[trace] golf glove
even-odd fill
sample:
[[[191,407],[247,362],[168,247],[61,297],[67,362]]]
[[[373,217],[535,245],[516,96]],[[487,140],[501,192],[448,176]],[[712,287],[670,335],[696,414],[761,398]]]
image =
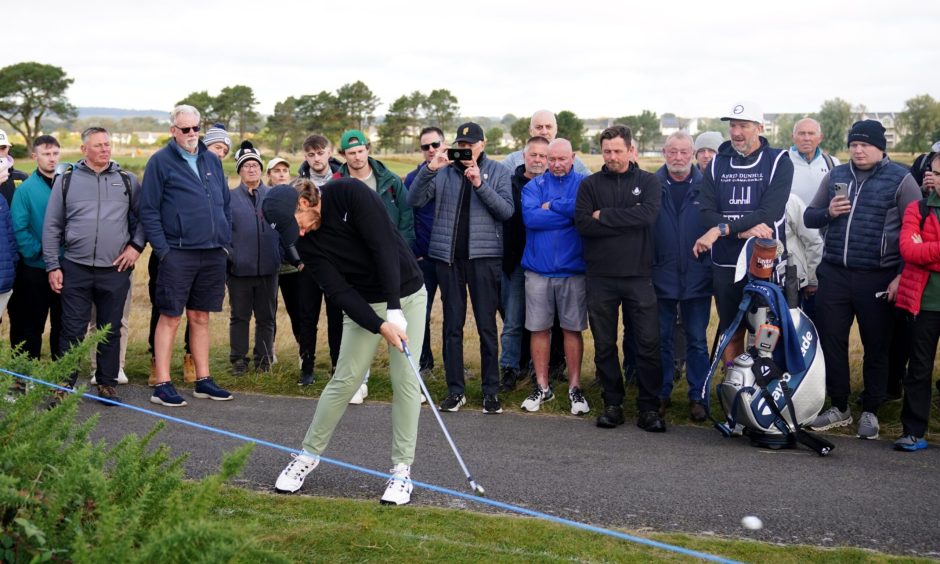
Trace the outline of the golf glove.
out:
[[[402,310],[400,309],[389,309],[387,312],[387,321],[397,326],[403,331],[407,331],[407,322]]]

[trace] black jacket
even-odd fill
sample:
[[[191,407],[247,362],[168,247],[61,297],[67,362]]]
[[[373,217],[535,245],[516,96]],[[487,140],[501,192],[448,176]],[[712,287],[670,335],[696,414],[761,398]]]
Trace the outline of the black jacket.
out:
[[[360,181],[352,178],[340,178],[326,183],[321,189],[321,225],[318,230],[309,232],[298,240],[296,246],[306,267],[312,271],[317,282],[328,296],[338,304],[351,319],[364,328],[377,334],[383,321],[368,304],[387,302],[388,309],[401,309],[401,297],[411,295],[422,287],[423,279],[415,257],[390,219],[382,201],[376,192]]]
[[[30,176],[26,173],[13,168],[9,169],[9,177],[4,183],[0,184],[0,193],[7,201],[8,206],[12,206],[12,201],[15,188],[15,183],[24,181]]]
[[[504,248],[502,263],[503,271],[509,276],[521,262],[526,242],[526,233],[522,215],[521,198],[523,187],[531,180],[524,175],[525,165],[518,165],[511,179],[512,187],[512,195],[514,207],[514,212],[512,216],[503,222]]]
[[[588,276],[631,277],[635,276],[650,277],[654,254],[652,231],[662,200],[662,187],[655,175],[640,169],[635,163],[631,163],[627,171],[621,174],[610,172],[605,165],[600,172],[592,174],[583,180],[579,188],[575,208],[575,224],[582,238]],[[600,209],[600,219],[594,219],[592,213]]]

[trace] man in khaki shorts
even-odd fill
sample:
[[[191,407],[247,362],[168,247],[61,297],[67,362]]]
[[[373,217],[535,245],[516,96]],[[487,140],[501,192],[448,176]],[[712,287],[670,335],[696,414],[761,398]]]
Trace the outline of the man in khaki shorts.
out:
[[[580,388],[580,373],[583,350],[582,332],[588,327],[585,282],[586,267],[583,257],[581,238],[574,224],[574,209],[578,188],[584,176],[573,170],[574,155],[570,142],[564,139],[557,139],[548,144],[548,172],[536,177],[525,185],[522,196],[522,213],[526,231],[526,242],[522,262],[525,271],[526,327],[531,333],[531,353],[536,373],[536,386],[521,406],[523,410],[533,412],[539,410],[541,404],[555,398],[548,381],[548,366],[552,326],[557,312],[562,330],[569,383],[568,395],[572,414],[579,415],[590,411]]]

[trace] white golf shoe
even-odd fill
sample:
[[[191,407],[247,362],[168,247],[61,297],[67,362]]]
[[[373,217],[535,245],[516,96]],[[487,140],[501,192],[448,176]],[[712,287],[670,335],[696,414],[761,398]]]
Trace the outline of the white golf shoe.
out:
[[[123,368],[120,368],[117,378],[117,384],[128,384],[128,379],[125,373]],[[90,383],[93,385],[97,385],[96,374],[93,372],[90,378]]]
[[[410,502],[413,485],[410,475],[410,466],[399,462],[391,471],[392,477],[388,480],[386,489],[381,498],[380,503],[386,505],[403,505]]]
[[[349,404],[355,405],[359,405],[363,403],[364,399],[368,397],[368,387],[366,383],[363,383],[359,388],[351,399],[350,398]]]
[[[282,493],[293,493],[299,490],[302,486],[307,475],[318,466],[320,459],[304,454],[291,454],[293,459],[281,473],[277,479],[275,486],[275,490]]]

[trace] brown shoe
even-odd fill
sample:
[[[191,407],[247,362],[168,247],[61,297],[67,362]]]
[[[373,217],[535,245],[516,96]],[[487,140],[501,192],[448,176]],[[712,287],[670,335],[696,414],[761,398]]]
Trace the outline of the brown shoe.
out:
[[[692,421],[699,422],[704,422],[707,418],[707,414],[704,405],[698,402],[690,402],[690,414],[689,416]]]
[[[157,384],[156,368],[155,361],[155,357],[151,356],[150,371],[148,379],[148,386],[152,388],[156,386]]]
[[[183,377],[185,383],[194,383],[197,378],[195,364],[191,353],[184,354],[183,365]]]
[[[112,406],[116,403],[121,403],[122,401],[118,395],[116,390],[113,386],[99,385],[98,388],[98,397],[104,400],[111,400],[109,401],[101,401],[102,404],[108,406]]]

